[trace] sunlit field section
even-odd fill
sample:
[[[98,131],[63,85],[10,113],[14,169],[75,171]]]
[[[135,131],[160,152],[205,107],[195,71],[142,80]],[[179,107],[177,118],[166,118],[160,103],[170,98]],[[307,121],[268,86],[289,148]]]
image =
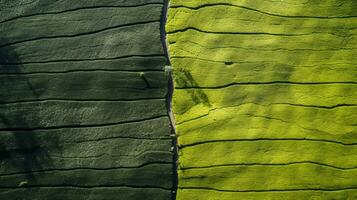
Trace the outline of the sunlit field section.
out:
[[[327,199],[351,200],[357,197],[357,1],[353,0],[281,0],[277,1],[245,0],[171,0],[167,26],[170,57],[174,72],[175,91],[173,97],[173,107],[175,115],[179,150],[178,183],[178,200],[232,200],[238,199],[249,200],[272,199],[276,200]]]

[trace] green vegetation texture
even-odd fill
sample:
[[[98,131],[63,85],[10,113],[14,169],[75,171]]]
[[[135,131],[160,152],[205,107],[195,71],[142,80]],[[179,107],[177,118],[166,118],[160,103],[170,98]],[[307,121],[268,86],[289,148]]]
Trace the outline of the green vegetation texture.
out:
[[[0,0],[0,200],[168,200],[172,199],[174,187],[172,129],[167,109],[168,77],[164,69],[167,61],[160,34],[162,12],[164,5],[164,0],[4,0]]]
[[[357,200],[357,0],[340,0],[282,0],[278,1],[244,0],[171,0],[167,26],[170,57],[174,72],[175,91],[173,97],[173,107],[175,115],[179,150],[179,179],[178,200],[231,200],[235,199],[254,200],[266,199],[301,200],[307,199],[322,200],[330,199],[343,200]]]

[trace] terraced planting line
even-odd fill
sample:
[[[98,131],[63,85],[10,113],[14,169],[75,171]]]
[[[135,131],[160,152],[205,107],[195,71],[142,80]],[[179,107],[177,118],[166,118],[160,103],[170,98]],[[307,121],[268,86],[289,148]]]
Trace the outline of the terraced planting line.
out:
[[[154,5],[162,5],[162,3],[143,3],[145,4],[136,5],[118,6],[104,6],[106,5],[98,6],[93,6],[81,7],[67,10],[57,11],[48,12],[40,13],[35,13],[28,15],[19,16],[1,21],[0,20],[0,24],[3,23],[19,19],[24,18],[32,17],[42,15],[49,15],[62,14],[67,12],[71,12],[85,10],[91,10],[105,8],[128,8],[145,6]]]
[[[180,5],[172,6],[172,8],[185,8],[189,9],[196,10],[209,7],[224,6],[231,6],[240,8],[268,15],[278,17],[297,18],[308,18],[327,19],[346,18],[356,18],[357,16],[338,16],[334,17],[328,16],[302,16],[286,15],[282,15],[266,12],[256,9],[244,6],[237,5],[232,3],[206,3],[208,4],[203,4],[195,7],[191,6]]]
[[[144,25],[150,23],[156,23],[159,21],[145,21],[143,22],[138,22],[126,24],[118,25],[119,26],[108,27],[90,32],[80,33],[69,35],[59,35],[48,37],[41,37],[33,38],[25,40],[18,41],[10,43],[8,43],[0,45],[0,48],[2,48],[10,46],[24,43],[28,42],[32,42],[40,40],[57,39],[70,38],[75,37],[79,37],[88,35],[95,34],[116,29],[139,25]]]
[[[312,1],[294,0],[274,1],[208,0],[204,1],[188,0],[171,0],[167,26],[168,41],[174,81],[173,109],[175,116],[179,150],[178,181],[178,200],[194,199],[199,200],[217,199],[221,200],[242,199],[249,200],[288,199],[357,199],[356,186],[357,149],[356,108],[357,91],[356,84],[356,50],[357,2],[351,0],[340,3],[333,1]]]
[[[97,58],[93,59],[87,58],[89,59],[83,59],[57,60],[42,61],[30,62],[23,62],[19,63],[13,62],[0,63],[1,64],[5,66],[20,65],[20,66],[24,65],[35,64],[43,64],[56,63],[58,64],[62,62],[77,62],[96,61],[110,61],[122,59],[131,58],[147,58],[158,57],[162,57],[165,55],[159,54],[155,54],[151,55],[131,55],[123,56],[108,58]],[[19,73],[21,73],[20,71]]]
[[[165,72],[168,59],[164,36],[165,16],[167,5],[163,0],[146,0],[114,1],[110,0],[70,1],[15,1],[0,3],[0,28],[2,32],[0,39],[0,164],[0,199],[38,199],[85,200],[89,199],[166,200],[175,198],[176,184],[176,170],[175,139],[170,109],[171,95],[168,86],[169,73]]]

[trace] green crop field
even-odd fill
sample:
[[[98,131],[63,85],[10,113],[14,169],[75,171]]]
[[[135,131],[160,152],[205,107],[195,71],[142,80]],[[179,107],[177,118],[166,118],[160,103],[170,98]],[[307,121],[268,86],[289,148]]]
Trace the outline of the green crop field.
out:
[[[0,200],[234,200],[357,200],[357,0],[0,0]]]
[[[164,70],[167,60],[161,39],[160,28],[162,27],[161,16],[164,5],[164,0],[0,0],[0,200],[170,200],[173,195],[173,174],[172,130],[167,109],[168,77]]]
[[[175,116],[179,150],[178,183],[178,200],[257,200],[336,199],[340,200],[357,199],[357,1],[351,0],[340,1],[336,0],[283,0],[279,1],[237,0],[171,0],[167,26],[170,59],[174,70],[174,85],[173,108]]]

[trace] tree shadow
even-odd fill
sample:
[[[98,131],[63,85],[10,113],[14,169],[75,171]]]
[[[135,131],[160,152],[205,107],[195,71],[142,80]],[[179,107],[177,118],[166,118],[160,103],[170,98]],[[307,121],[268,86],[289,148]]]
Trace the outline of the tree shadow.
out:
[[[22,83],[26,83],[26,89],[32,91],[32,95],[35,99],[41,95],[32,87],[29,77],[22,73],[22,66],[20,57],[10,45],[4,48],[0,48],[0,90],[2,94],[0,97],[0,109],[5,111],[10,108],[12,112],[0,112],[0,162],[7,167],[0,169],[0,174],[24,173],[26,179],[21,186],[25,186],[28,182],[32,184],[36,183],[36,178],[33,173],[35,171],[40,171],[45,169],[45,166],[51,166],[52,164],[48,149],[49,148],[58,148],[56,140],[56,137],[51,137],[50,146],[45,147],[37,137],[36,130],[32,129],[31,122],[25,121],[27,120],[22,116],[28,113],[21,112],[21,108],[13,109],[21,102],[11,102],[12,97],[10,96],[15,94],[9,91],[16,89],[16,84]],[[5,38],[0,38],[0,43],[7,42]],[[19,94],[20,98],[15,98],[21,100],[21,94]],[[36,121],[42,119],[31,119]],[[9,84],[12,86],[8,88]]]
[[[178,85],[182,85],[186,87],[199,87],[199,85],[195,80],[190,71],[186,70],[182,68],[182,69],[177,70],[175,74],[175,83]],[[211,106],[210,102],[207,96],[203,90],[187,90],[191,99],[196,105],[198,104],[202,104],[209,107],[210,106]]]

